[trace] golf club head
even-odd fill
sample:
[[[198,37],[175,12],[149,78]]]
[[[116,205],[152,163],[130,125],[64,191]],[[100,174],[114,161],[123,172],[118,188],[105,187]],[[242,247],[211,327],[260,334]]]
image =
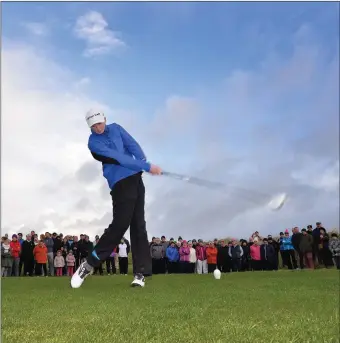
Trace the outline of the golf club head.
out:
[[[281,193],[272,198],[272,199],[268,204],[268,206],[271,210],[276,211],[280,210],[283,206],[286,200],[287,196],[285,193]]]

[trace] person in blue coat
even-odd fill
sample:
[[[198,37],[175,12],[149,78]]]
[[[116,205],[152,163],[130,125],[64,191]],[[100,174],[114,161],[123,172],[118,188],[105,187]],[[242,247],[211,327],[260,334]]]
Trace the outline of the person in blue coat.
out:
[[[284,262],[284,265],[288,266],[288,269],[298,269],[297,265],[297,261],[295,257],[295,252],[291,239],[292,238],[289,233],[288,229],[286,229],[284,235],[284,237],[280,238],[280,244],[283,258]]]
[[[166,256],[168,260],[168,272],[169,274],[176,273],[178,272],[179,266],[179,251],[174,241],[172,241],[170,245],[166,250]]]
[[[91,274],[93,270],[109,257],[113,250],[117,246],[127,230],[130,226],[132,257],[134,268],[134,279],[130,285],[144,287],[145,283],[144,275],[152,275],[152,263],[149,248],[144,211],[145,203],[145,189],[142,177],[143,171],[155,175],[161,175],[162,171],[160,167],[147,162],[145,154],[135,139],[121,126],[116,123],[107,124],[104,113],[97,110],[90,110],[85,117],[87,124],[91,131],[88,142],[88,148],[93,158],[102,164],[103,175],[106,180],[111,191],[113,210],[113,220],[100,238],[94,249],[89,254],[86,260],[81,264],[71,279],[71,287],[79,288],[87,276]]]

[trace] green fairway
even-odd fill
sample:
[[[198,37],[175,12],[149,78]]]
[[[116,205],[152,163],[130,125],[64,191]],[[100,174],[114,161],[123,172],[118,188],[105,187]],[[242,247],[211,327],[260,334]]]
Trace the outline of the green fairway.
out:
[[[144,343],[163,342],[188,343],[241,342],[277,343],[300,342],[339,342],[339,272],[335,270],[309,271],[250,272],[222,275],[222,280],[214,280],[212,275],[159,275],[147,280],[146,288],[130,288],[131,276],[92,276],[87,279],[82,288],[76,290],[70,289],[68,277],[52,278],[2,278],[2,334],[4,343],[60,343],[73,342],[86,343],[139,342]]]

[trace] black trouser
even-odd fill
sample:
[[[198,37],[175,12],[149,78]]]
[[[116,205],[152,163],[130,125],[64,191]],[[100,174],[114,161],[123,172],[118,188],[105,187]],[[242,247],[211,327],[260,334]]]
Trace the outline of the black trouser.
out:
[[[130,225],[131,247],[134,273],[141,273],[145,275],[152,275],[152,262],[149,247],[144,213],[145,197],[145,189],[140,172],[124,179],[116,183],[111,192],[113,207],[113,220],[105,232],[100,238],[94,250],[101,261],[105,261],[120,242],[126,231]],[[88,264],[94,267],[99,265],[100,261],[90,253],[87,260]]]
[[[31,276],[33,275],[34,265],[34,260],[26,259],[24,261],[24,275],[25,277],[28,273],[28,275]]]
[[[275,260],[262,260],[262,264],[263,270],[268,271],[273,271],[274,269],[276,270],[275,264]]]
[[[19,268],[19,276],[21,276],[24,263],[24,261],[22,257],[20,257]]]
[[[302,269],[304,269],[304,254],[302,253],[300,252],[302,251],[296,250],[298,254],[299,258],[299,267]]]
[[[155,274],[164,274],[165,272],[165,260],[163,259],[152,259],[152,273]]]
[[[334,256],[334,258],[336,266],[337,269],[340,270],[340,256]]]
[[[103,271],[102,264],[100,264],[100,265],[94,268],[94,274],[97,274],[98,271],[100,275],[103,275]]]
[[[119,268],[120,274],[127,274],[128,272],[128,257],[119,257]]]
[[[237,259],[232,259],[232,270],[233,272],[240,271],[241,271],[242,263],[241,258],[235,258]]]
[[[116,270],[115,261],[114,257],[110,257],[106,259],[106,269],[108,274],[113,273],[111,274],[116,274]]]
[[[213,273],[216,268],[216,264],[208,264],[208,273]]]
[[[251,267],[253,271],[258,271],[262,270],[263,266],[262,268],[262,261],[260,260],[251,260]]]
[[[168,261],[168,274],[170,274],[177,273],[178,271],[178,264],[180,263],[176,262],[172,262]]]
[[[195,273],[196,265],[196,263],[191,263],[193,262],[189,263],[189,268],[188,266],[189,273]]]
[[[44,275],[46,276],[48,275],[47,270],[47,268],[46,263],[36,263],[35,272],[35,273],[37,276],[41,276],[43,271],[44,271]]]
[[[179,272],[182,273],[188,273],[189,262],[180,261],[179,266]]]
[[[282,251],[283,255],[283,258],[285,262],[284,264],[289,267],[287,268],[289,269],[297,269],[297,262],[295,256],[295,251],[293,250],[284,250]]]

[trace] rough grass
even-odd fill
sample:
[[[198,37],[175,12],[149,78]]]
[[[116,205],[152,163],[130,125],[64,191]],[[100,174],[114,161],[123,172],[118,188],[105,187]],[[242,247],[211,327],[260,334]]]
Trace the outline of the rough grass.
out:
[[[92,276],[87,279],[82,288],[76,290],[70,289],[68,277],[52,278],[2,278],[2,342],[7,343],[61,343],[72,342],[95,343],[128,342],[144,343],[169,342],[184,343],[267,342],[283,343],[296,342],[300,343],[317,342],[339,342],[339,272],[335,270],[317,270],[296,272],[287,271],[271,272],[252,272],[223,275],[221,280],[214,280],[212,275],[159,275],[147,280],[147,286],[143,289],[130,288],[131,276]]]

